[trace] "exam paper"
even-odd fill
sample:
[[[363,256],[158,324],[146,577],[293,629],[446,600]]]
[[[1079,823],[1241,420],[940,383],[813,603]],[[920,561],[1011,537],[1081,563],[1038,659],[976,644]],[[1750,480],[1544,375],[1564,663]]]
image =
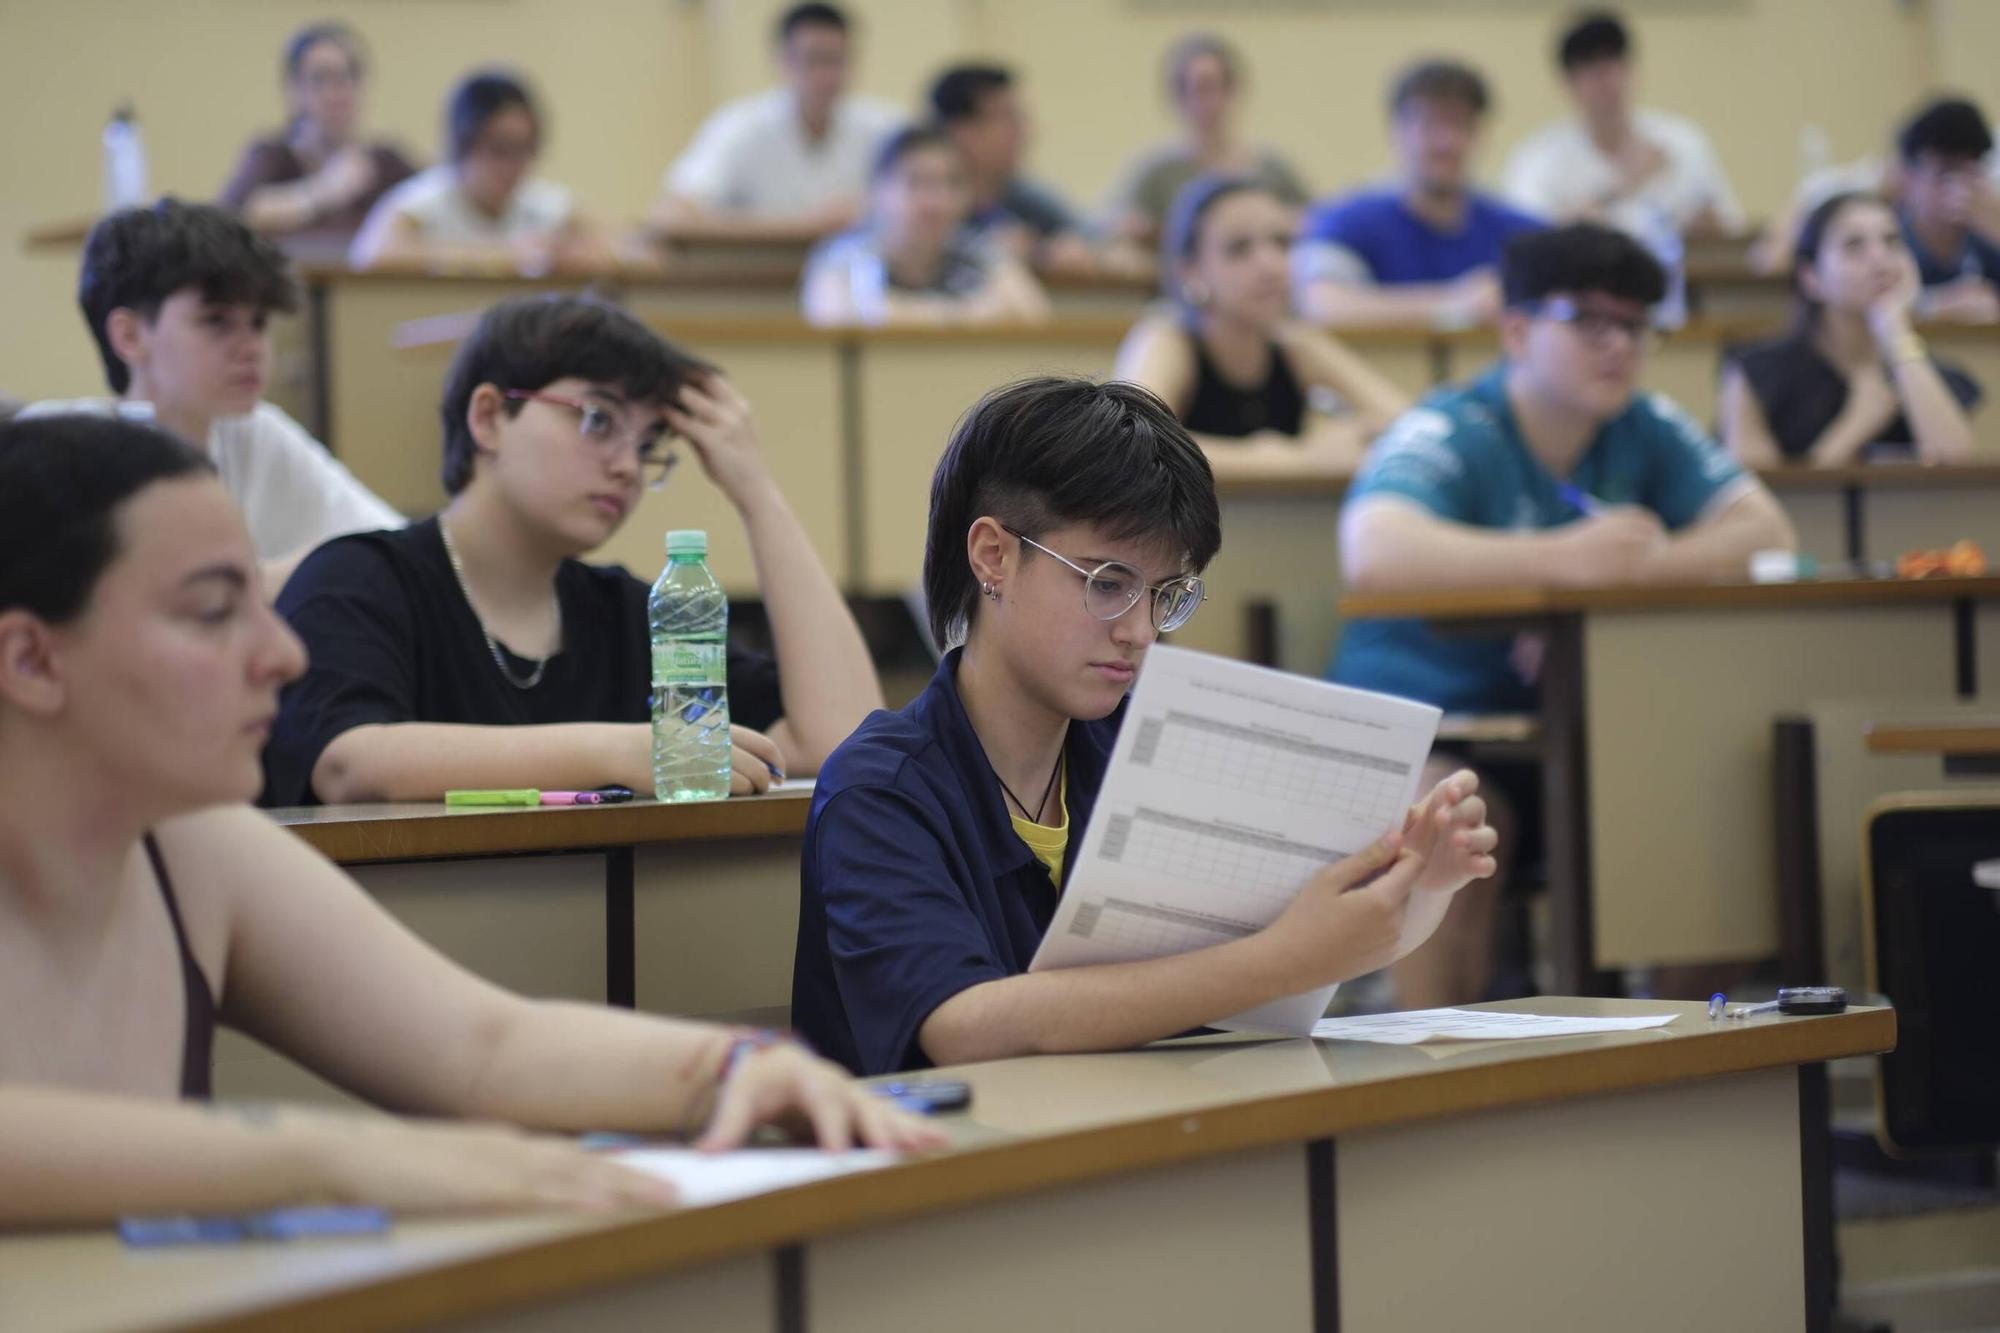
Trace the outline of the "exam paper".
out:
[[[1077,863],[1030,971],[1144,959],[1186,952],[1250,935],[1275,920],[1314,871],[1362,848],[1400,822],[1412,801],[1441,716],[1436,708],[1158,644],[1147,652]],[[1306,1036],[1335,991],[1330,986],[1234,1016],[1212,1026]]]
[[[1623,1017],[1568,1017],[1446,1008],[1324,1019],[1313,1025],[1312,1036],[1319,1040],[1352,1040],[1411,1046],[1430,1041],[1476,1041],[1584,1035],[1655,1028],[1674,1021],[1676,1014]]]
[[[611,1154],[622,1164],[673,1183],[684,1207],[712,1205],[851,1173],[876,1169],[896,1163],[899,1154],[885,1150],[823,1151],[812,1149],[747,1149],[711,1154],[685,1148],[631,1149]]]

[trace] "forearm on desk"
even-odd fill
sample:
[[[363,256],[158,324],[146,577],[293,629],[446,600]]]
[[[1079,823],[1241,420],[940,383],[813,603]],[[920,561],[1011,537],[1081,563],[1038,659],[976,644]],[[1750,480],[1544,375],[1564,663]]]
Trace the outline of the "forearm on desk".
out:
[[[328,744],[313,768],[313,788],[321,801],[331,803],[440,800],[446,791],[463,788],[517,788],[582,789],[631,780],[644,740],[636,735],[646,729],[644,723],[569,723],[523,726],[488,726],[413,722],[360,726],[341,734]]]
[[[1920,460],[1935,464],[1963,463],[1970,460],[1975,444],[1967,415],[1933,362],[1921,356],[1899,361],[1894,368],[1894,383]]]
[[[235,1212],[276,1206],[310,1199],[317,1186],[309,1144],[286,1114],[261,1110],[248,1115],[184,1103],[29,1085],[0,1087],[0,1227],[101,1222],[128,1215]]]
[[[1796,550],[1798,543],[1795,528],[1774,497],[1760,485],[1746,492],[1721,512],[1673,536],[1645,571],[1643,581],[1655,583],[1690,583],[1726,579],[1740,580],[1747,577],[1750,556],[1759,550]]]
[[[1405,592],[1535,586],[1574,582],[1579,574],[1566,566],[1559,537],[1549,533],[1488,531],[1434,517],[1414,504],[1391,500],[1369,500],[1353,506],[1343,515],[1340,529],[1342,569],[1349,588],[1364,592]]]
[[[975,985],[943,1001],[920,1026],[919,1041],[925,1055],[936,1064],[956,1064],[1027,1055],[1122,1050],[1166,1038],[1326,982],[1307,976],[1288,961],[1270,932],[1188,953],[1142,961],[1033,972]]]

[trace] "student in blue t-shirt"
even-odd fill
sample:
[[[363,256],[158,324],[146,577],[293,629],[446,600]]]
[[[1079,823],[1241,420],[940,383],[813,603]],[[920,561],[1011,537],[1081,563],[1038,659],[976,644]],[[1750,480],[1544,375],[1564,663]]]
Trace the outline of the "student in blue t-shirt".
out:
[[[1743,577],[1752,552],[1797,544],[1791,523],[1763,484],[1732,461],[1675,403],[1636,390],[1650,331],[1648,311],[1665,293],[1665,274],[1646,249],[1622,233],[1588,223],[1514,240],[1503,259],[1502,364],[1468,384],[1439,390],[1393,425],[1374,446],[1349,494],[1341,519],[1342,565],[1352,589],[1373,592],[1646,582],[1667,583]],[[1536,644],[1518,640],[1445,637],[1412,620],[1371,620],[1348,625],[1331,674],[1340,682],[1426,701],[1450,712],[1521,712],[1535,705]],[[1420,1008],[1478,1000],[1489,982],[1495,887],[1459,895],[1435,937],[1392,972],[1398,1003]],[[1503,794],[1484,781],[1501,835],[1502,878],[1512,850],[1513,811]]]
[[[1029,974],[1106,771],[1130,687],[1148,647],[1200,606],[1200,572],[1221,543],[1212,474],[1199,448],[1158,398],[1135,385],[1043,377],[989,393],[959,424],[934,477],[924,580],[933,634],[952,648],[926,691],[900,712],[874,712],[822,767],[806,834],[791,1020],[824,1055],[866,1073],[1030,1054],[1127,1048],[1386,965],[1404,928],[1421,941],[1463,883],[1493,871],[1494,835],[1471,773],[1452,774],[1376,846],[1317,871],[1275,923],[1253,935],[1174,957]]]
[[[1397,81],[1391,95],[1391,138],[1399,169],[1394,184],[1354,192],[1316,204],[1304,219],[1293,254],[1293,288],[1300,313],[1311,322],[1340,327],[1399,325],[1462,326],[1492,321],[1499,309],[1498,259],[1509,239],[1542,226],[1542,222],[1472,187],[1471,165],[1490,95],[1476,70],[1450,61],[1425,61],[1407,70]]]

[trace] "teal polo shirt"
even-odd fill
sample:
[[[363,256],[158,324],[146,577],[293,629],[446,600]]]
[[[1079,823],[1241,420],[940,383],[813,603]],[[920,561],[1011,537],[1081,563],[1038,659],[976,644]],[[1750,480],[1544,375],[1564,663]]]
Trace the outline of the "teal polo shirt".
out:
[[[1731,502],[1755,482],[1676,404],[1659,394],[1638,394],[1624,411],[1604,425],[1567,479],[1555,478],[1537,461],[1519,432],[1504,390],[1504,363],[1467,384],[1439,389],[1397,420],[1372,448],[1348,494],[1348,505],[1387,495],[1416,505],[1443,520],[1496,531],[1538,531],[1559,528],[1583,517],[1558,491],[1564,480],[1607,505],[1641,505],[1655,512],[1670,532],[1684,528]],[[1453,712],[1523,712],[1536,707],[1536,689],[1511,666],[1509,637],[1440,636],[1415,619],[1356,620],[1347,625],[1328,675],[1339,683],[1414,699]]]

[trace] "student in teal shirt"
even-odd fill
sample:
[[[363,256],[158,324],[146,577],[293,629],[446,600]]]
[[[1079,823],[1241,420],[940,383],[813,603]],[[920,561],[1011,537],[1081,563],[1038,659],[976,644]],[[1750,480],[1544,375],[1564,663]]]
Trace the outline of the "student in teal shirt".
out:
[[[1592,223],[1518,237],[1507,249],[1503,263],[1502,363],[1472,383],[1439,391],[1399,419],[1370,451],[1340,518],[1342,563],[1350,589],[1371,592],[1707,581],[1744,578],[1750,553],[1797,544],[1792,525],[1760,480],[1743,471],[1670,399],[1637,390],[1650,336],[1649,309],[1665,295],[1665,274],[1647,251],[1623,234]],[[1415,620],[1373,620],[1349,624],[1330,674],[1339,682],[1422,700],[1453,712],[1522,712],[1535,707],[1535,645],[1515,639],[1442,637]],[[1500,877],[1459,896],[1434,939],[1392,971],[1399,1004],[1417,1008],[1477,1001],[1490,981],[1493,908],[1515,844],[1503,789],[1483,780],[1502,837]]]

